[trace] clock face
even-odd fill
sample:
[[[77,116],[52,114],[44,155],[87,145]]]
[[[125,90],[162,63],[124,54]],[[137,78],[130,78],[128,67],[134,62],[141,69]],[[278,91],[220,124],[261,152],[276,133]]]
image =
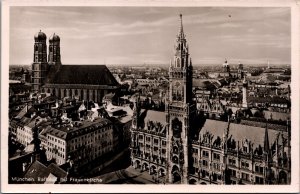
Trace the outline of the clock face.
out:
[[[174,85],[178,88],[181,84],[181,83],[177,81],[177,83],[176,81]]]

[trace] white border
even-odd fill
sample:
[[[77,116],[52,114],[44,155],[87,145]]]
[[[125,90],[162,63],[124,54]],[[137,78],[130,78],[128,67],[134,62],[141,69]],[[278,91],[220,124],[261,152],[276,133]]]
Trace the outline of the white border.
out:
[[[234,193],[251,192],[272,192],[276,193],[289,192],[299,192],[300,188],[299,183],[299,114],[300,101],[299,90],[300,77],[299,70],[299,55],[300,51],[299,47],[300,39],[299,40],[300,33],[299,26],[300,20],[299,7],[299,1],[295,0],[231,0],[188,0],[184,1],[176,0],[145,0],[141,1],[135,0],[76,0],[58,0],[54,1],[46,0],[3,0],[1,10],[1,36],[1,97],[1,135],[1,192],[33,193],[34,192],[52,193],[59,192],[84,193],[84,192],[93,193],[99,193],[128,192],[132,193],[149,192],[161,192],[159,193],[172,192],[176,193],[181,192],[203,192],[207,193],[214,192]],[[194,7],[198,6],[229,7],[290,7],[291,11],[292,37],[291,35],[292,49],[291,53],[292,79],[291,84],[292,114],[291,118],[292,122],[292,170],[292,180],[291,185],[280,186],[276,185],[269,186],[265,185],[245,185],[241,186],[237,185],[179,185],[100,185],[35,185],[31,184],[25,185],[13,185],[7,183],[8,171],[8,132],[8,97],[9,47],[9,6],[36,6],[42,6],[149,6],[172,7],[177,6]]]

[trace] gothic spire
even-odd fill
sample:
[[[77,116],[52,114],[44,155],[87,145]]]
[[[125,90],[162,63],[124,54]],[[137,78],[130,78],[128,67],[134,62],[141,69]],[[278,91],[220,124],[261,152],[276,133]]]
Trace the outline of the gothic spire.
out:
[[[180,16],[180,27],[178,36],[182,39],[185,38],[184,32],[183,29],[182,15],[183,14],[178,15]]]
[[[264,141],[264,149],[265,153],[269,153],[269,149],[270,151],[269,146],[269,142],[268,131],[268,127],[266,122],[265,134]]]

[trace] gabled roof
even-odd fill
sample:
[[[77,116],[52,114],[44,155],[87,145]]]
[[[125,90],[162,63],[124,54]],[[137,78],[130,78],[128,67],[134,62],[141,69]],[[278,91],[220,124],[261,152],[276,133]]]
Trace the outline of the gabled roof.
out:
[[[105,85],[116,86],[119,84],[118,83],[114,77],[105,65],[62,65],[57,68],[55,67],[50,67],[49,73],[47,78],[46,80],[46,84],[77,84],[98,85]]]
[[[39,179],[47,178],[50,173],[45,165],[44,165],[38,161],[36,160],[35,162],[31,164],[27,171],[25,173],[24,178],[33,178],[35,181],[35,183],[43,183],[37,180]]]
[[[67,176],[67,172],[66,172],[55,164],[51,163],[48,167],[43,164],[37,160],[31,164],[25,173],[24,178],[32,178],[36,181],[33,183],[41,183],[45,182],[46,178],[49,177],[50,174],[54,175],[56,177],[63,178]]]

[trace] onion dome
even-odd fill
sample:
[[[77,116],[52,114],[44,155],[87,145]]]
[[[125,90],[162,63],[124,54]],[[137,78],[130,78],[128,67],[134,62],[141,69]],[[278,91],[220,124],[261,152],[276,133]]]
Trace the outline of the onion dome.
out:
[[[47,37],[45,33],[44,33],[40,30],[39,32],[35,34],[34,39],[37,40],[46,40]]]
[[[50,42],[55,41],[60,41],[60,37],[54,33],[52,36],[50,36],[49,40]]]

